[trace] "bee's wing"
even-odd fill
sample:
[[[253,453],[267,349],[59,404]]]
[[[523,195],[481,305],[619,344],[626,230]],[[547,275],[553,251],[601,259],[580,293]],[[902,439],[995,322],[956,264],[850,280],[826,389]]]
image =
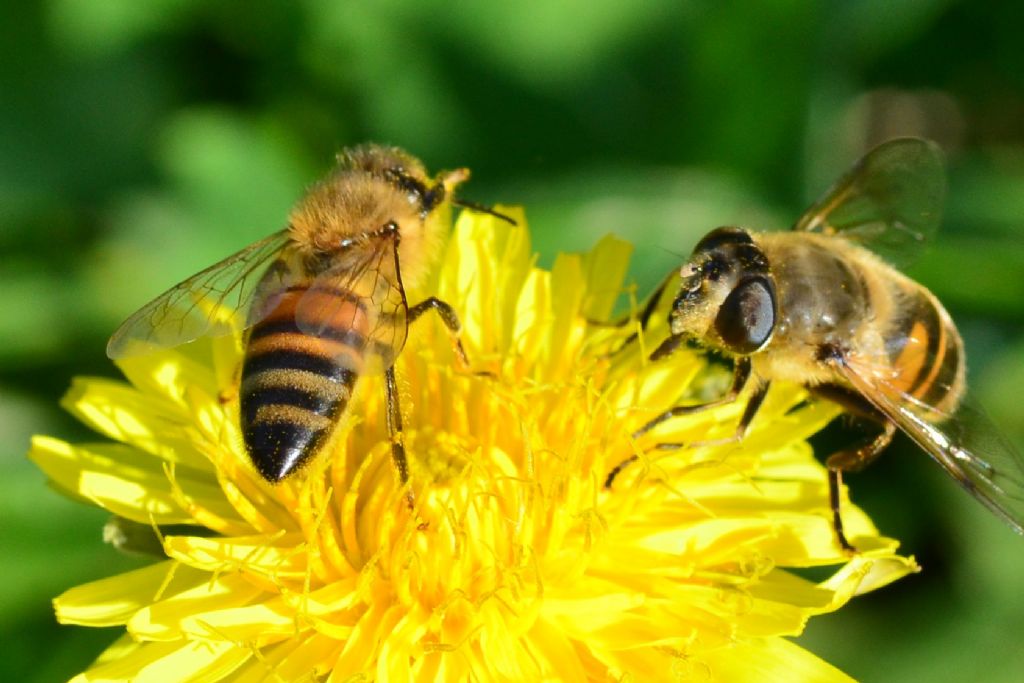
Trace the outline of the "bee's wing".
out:
[[[289,243],[289,231],[283,230],[255,243],[198,273],[165,292],[138,310],[115,331],[107,344],[107,355],[114,359],[146,353],[154,349],[171,347],[192,341],[202,336],[219,336],[245,329],[259,320],[260,316],[249,308],[255,294],[268,278],[285,279],[289,274],[283,270],[278,274],[267,273],[267,266]]]
[[[946,186],[942,152],[935,143],[917,138],[898,138],[879,145],[864,156],[819,200],[809,208],[794,226],[795,230],[837,234],[865,246],[899,264],[904,264],[912,260],[938,227]]]
[[[853,356],[841,368],[841,372],[854,388],[912,439],[964,488],[1018,533],[1024,534],[1024,459],[980,410],[969,405],[962,405],[952,416],[924,405],[916,399],[894,388],[867,364]]]
[[[392,239],[376,238],[367,243],[357,243],[337,251],[327,268],[317,275],[312,285],[299,301],[296,310],[296,324],[304,333],[322,338],[342,341],[336,360],[343,365],[351,364],[354,350],[359,358],[362,372],[380,372],[392,366],[405,343],[407,335],[407,302],[401,280],[396,249]]]

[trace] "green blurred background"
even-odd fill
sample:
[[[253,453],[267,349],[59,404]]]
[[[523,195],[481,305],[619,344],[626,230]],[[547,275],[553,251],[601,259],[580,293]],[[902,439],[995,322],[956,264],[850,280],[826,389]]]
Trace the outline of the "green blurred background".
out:
[[[50,0],[2,3],[0,15],[0,293],[0,484],[2,680],[56,681],[82,669],[117,633],[55,626],[48,601],[63,589],[132,565],[99,541],[104,515],[47,491],[41,474],[24,459],[30,433],[88,437],[56,404],[73,374],[116,374],[104,355],[105,339],[122,317],[163,289],[281,225],[291,203],[344,146],[369,139],[403,145],[435,169],[469,165],[475,178],[463,194],[477,201],[525,203],[543,264],[559,250],[583,250],[611,230],[638,244],[634,273],[642,292],[670,270],[707,229],[725,223],[782,229],[866,148],[890,136],[912,134],[935,138],[949,153],[950,195],[944,226],[928,252],[910,271],[944,299],[968,339],[971,388],[1016,443],[1024,441],[1024,196],[1024,3],[938,0],[817,2],[590,2],[446,3],[400,0],[366,3],[332,1]],[[1024,600],[1020,596],[1024,541],[972,501],[904,440],[867,472],[850,478],[855,498],[924,565],[924,572],[812,623],[800,642],[861,680],[1024,680]]]

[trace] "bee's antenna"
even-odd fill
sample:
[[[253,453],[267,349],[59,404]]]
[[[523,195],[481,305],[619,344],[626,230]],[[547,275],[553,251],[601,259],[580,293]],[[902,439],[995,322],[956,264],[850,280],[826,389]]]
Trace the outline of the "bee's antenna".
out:
[[[510,224],[516,226],[517,222],[512,218],[495,210],[492,208],[482,204],[462,199],[452,199],[452,204],[476,212],[493,216]]]

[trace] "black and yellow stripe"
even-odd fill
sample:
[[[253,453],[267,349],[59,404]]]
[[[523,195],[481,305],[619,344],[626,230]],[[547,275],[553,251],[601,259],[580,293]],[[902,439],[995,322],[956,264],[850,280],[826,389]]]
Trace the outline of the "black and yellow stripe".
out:
[[[963,364],[962,341],[952,322],[933,295],[922,288],[905,285],[897,295],[904,303],[902,315],[890,326],[886,336],[886,344],[893,367],[899,373],[893,386],[924,405],[944,410],[954,408],[962,391],[964,369]]]
[[[240,394],[241,423],[245,444],[253,462],[263,477],[272,482],[280,481],[303,466],[324,444],[351,398],[367,342],[366,310],[356,296],[343,291],[319,291],[308,293],[306,287],[292,287],[280,297],[270,315],[253,327],[247,343]],[[304,306],[313,311],[331,312],[328,320],[298,322],[298,301],[305,295]],[[302,330],[319,329],[317,336]],[[320,298],[311,305],[308,297]]]

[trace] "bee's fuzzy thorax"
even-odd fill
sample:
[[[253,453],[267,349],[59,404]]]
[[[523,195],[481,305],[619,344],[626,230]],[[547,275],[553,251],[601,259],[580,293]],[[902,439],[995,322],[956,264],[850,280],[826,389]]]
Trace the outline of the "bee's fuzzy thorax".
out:
[[[370,234],[393,222],[399,229],[399,261],[403,279],[407,285],[415,286],[429,265],[427,257],[435,252],[443,238],[443,216],[446,203],[436,207],[424,216],[417,200],[381,176],[362,170],[342,167],[338,172],[312,188],[293,210],[289,219],[289,228],[293,239],[300,251],[311,255],[335,252],[344,240]]]

